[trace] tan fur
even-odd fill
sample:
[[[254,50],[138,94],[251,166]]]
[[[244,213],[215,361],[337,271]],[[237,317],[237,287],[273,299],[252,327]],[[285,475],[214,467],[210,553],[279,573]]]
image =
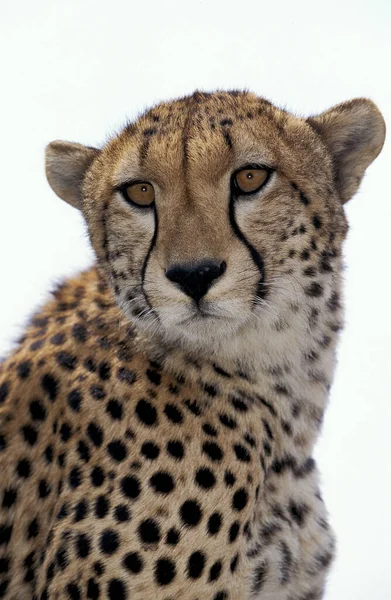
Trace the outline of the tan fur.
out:
[[[370,100],[351,101],[307,121],[281,110],[251,93],[196,93],[192,96],[156,106],[124,129],[100,151],[57,141],[47,148],[48,181],[61,197],[83,210],[98,266],[65,283],[33,320],[18,348],[0,369],[0,468],[0,596],[8,600],[82,598],[188,600],[320,600],[334,552],[334,539],[319,490],[317,471],[311,454],[322,422],[335,364],[335,348],[342,321],[340,290],[341,248],[348,227],[341,204],[355,192],[367,166],[380,151],[384,137],[384,121]],[[210,315],[202,318],[190,298],[165,276],[171,265],[210,260],[227,263],[225,272],[208,291],[200,306]],[[234,198],[230,188],[232,173],[249,164],[265,165],[275,170],[265,186],[255,196]],[[131,207],[115,188],[131,180],[148,181],[155,187],[155,209]],[[261,270],[256,256],[262,257],[264,272],[261,296],[257,296]],[[139,531],[143,521],[153,539],[147,540]]]

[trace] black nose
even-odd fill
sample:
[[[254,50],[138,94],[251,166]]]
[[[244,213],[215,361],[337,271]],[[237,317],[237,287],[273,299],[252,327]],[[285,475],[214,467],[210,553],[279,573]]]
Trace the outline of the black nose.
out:
[[[169,267],[166,272],[166,277],[171,281],[178,284],[182,291],[197,302],[205,295],[215,280],[223,274],[226,269],[226,265],[225,261],[219,262],[211,260],[207,260],[194,264],[179,264]]]

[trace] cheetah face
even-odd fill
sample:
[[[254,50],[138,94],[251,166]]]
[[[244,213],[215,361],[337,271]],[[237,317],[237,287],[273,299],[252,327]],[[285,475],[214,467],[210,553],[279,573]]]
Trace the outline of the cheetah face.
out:
[[[365,169],[380,151],[384,137],[384,123],[378,109],[368,100],[357,100],[340,105],[317,117],[302,119],[274,107],[267,101],[252,94],[233,92],[210,94],[196,92],[193,96],[157,106],[129,125],[101,150],[55,141],[47,149],[47,173],[49,181],[58,195],[82,209],[99,263],[111,284],[118,302],[126,314],[141,327],[166,339],[188,345],[208,347],[208,342],[224,342],[244,330],[261,330],[284,320],[288,307],[297,306],[306,313],[310,303],[330,300],[332,278],[338,269],[338,258],[347,227],[342,205],[356,191]]]

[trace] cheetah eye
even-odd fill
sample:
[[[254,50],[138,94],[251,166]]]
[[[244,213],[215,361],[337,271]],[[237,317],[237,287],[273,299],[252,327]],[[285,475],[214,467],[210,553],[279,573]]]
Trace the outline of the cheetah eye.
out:
[[[256,167],[248,166],[236,172],[233,179],[236,189],[239,193],[250,194],[259,190],[265,183],[269,177],[270,173],[269,169],[262,167]]]
[[[155,194],[153,186],[147,182],[136,182],[129,185],[124,186],[122,190],[125,199],[141,207],[151,207],[155,199]]]

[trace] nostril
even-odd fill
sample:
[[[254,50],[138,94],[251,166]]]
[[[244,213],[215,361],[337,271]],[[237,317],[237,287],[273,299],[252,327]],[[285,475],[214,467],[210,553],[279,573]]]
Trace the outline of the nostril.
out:
[[[226,270],[226,261],[222,261],[220,264],[220,277]]]

